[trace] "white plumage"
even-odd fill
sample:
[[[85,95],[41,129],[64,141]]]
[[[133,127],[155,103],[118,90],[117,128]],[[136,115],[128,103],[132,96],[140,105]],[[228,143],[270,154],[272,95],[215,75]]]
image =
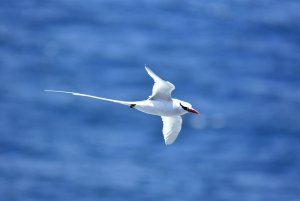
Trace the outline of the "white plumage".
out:
[[[50,92],[64,93],[71,94],[77,96],[82,96],[102,100],[121,104],[129,106],[138,110],[145,113],[155,115],[161,116],[163,123],[163,130],[162,130],[166,146],[172,144],[176,139],[179,134],[181,129],[182,121],[181,115],[185,114],[189,112],[199,114],[197,110],[193,109],[190,103],[176,99],[173,99],[171,95],[172,92],[176,87],[171,83],[162,79],[147,67],[145,66],[147,73],[153,78],[154,82],[152,91],[152,95],[146,100],[140,101],[123,101],[105,98],[91,95],[74,92],[67,91],[49,90],[44,90]]]

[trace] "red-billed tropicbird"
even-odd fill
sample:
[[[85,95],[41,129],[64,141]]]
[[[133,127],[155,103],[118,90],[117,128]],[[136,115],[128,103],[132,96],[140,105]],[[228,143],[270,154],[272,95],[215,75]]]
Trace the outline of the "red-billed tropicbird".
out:
[[[166,146],[172,144],[176,139],[181,129],[182,121],[181,115],[183,115],[189,112],[199,114],[197,110],[193,109],[191,104],[187,102],[177,99],[171,98],[171,93],[176,87],[171,83],[162,79],[158,76],[145,65],[146,72],[152,77],[154,81],[154,85],[152,90],[152,94],[147,100],[139,101],[124,101],[116,100],[95,96],[74,92],[65,91],[49,90],[44,91],[52,92],[65,93],[72,94],[76,96],[83,96],[102,100],[121,104],[129,106],[138,110],[145,113],[155,115],[161,116],[163,123],[163,130],[162,130]]]

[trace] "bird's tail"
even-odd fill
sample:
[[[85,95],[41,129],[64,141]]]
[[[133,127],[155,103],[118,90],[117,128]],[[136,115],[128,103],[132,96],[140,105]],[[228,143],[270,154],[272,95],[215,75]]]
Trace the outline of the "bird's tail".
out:
[[[74,92],[65,91],[49,90],[43,90],[47,92],[64,93],[71,94],[77,96],[81,96],[97,99],[101,100],[106,101],[117,103],[124,105],[131,106],[136,104],[136,102],[132,101],[133,102],[127,101],[123,101],[111,99],[101,97],[85,94]]]

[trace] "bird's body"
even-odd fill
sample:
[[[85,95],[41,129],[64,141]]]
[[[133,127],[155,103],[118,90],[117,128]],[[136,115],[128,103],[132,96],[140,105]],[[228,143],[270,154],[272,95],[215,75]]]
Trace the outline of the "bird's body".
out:
[[[135,107],[134,108],[142,112],[153,115],[162,116],[169,116],[167,117],[176,116],[180,116],[188,112],[185,111],[180,109],[180,100],[176,99],[172,99],[171,101],[161,100],[151,100],[147,99],[149,100],[141,101],[137,102]]]
[[[145,68],[148,73],[153,79],[155,83],[153,87],[152,94],[147,100],[139,101],[123,101],[111,99],[95,96],[74,92],[63,91],[51,90],[44,90],[50,92],[69,93],[77,96],[81,96],[98,99],[111,102],[122,104],[138,110],[145,113],[153,115],[161,116],[164,125],[163,128],[163,132],[166,145],[172,144],[176,139],[181,129],[182,120],[181,116],[189,112],[199,114],[188,102],[183,101],[171,97],[171,93],[176,87],[171,83],[162,79],[152,72],[149,68],[145,67]]]

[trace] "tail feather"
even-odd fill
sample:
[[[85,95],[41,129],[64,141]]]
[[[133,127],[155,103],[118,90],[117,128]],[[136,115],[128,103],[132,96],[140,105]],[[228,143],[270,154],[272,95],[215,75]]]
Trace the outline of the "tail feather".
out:
[[[125,105],[130,106],[133,104],[135,104],[135,102],[123,101],[111,99],[101,97],[85,94],[74,92],[66,91],[50,90],[45,90],[43,91],[49,92],[62,93],[71,94],[76,96],[80,96],[92,98],[101,100],[111,102],[117,103]]]

